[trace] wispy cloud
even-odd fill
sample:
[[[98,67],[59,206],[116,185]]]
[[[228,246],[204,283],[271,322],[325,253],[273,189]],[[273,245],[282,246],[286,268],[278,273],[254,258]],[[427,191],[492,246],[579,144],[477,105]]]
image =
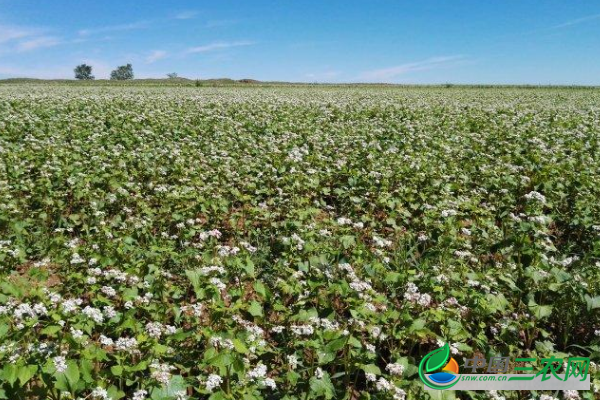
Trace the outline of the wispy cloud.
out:
[[[94,28],[84,29],[78,31],[79,35],[84,36],[95,34],[107,33],[114,32],[141,29],[148,27],[151,23],[151,21],[138,21],[135,22],[124,24],[107,26]]]
[[[160,50],[153,50],[145,59],[146,64],[151,64],[166,57],[168,53],[166,51]]]
[[[174,19],[183,20],[191,19],[195,18],[198,14],[198,12],[196,11],[191,11],[187,10],[189,11],[184,11],[180,12],[173,16]]]
[[[21,41],[17,44],[17,51],[22,52],[30,51],[35,50],[41,48],[46,48],[55,46],[61,44],[61,40],[55,37],[51,36],[42,36],[38,37],[35,37],[27,40]]]
[[[248,46],[256,44],[256,42],[250,41],[237,41],[233,42],[216,42],[201,46],[193,47],[187,49],[186,53],[203,53],[217,50],[230,48],[237,47]]]
[[[0,43],[5,43],[16,40],[22,39],[34,35],[38,31],[30,28],[26,28],[11,26],[0,26]]]
[[[595,20],[600,19],[600,14],[593,14],[595,15],[591,15],[584,17],[567,21],[563,23],[553,26],[553,29],[559,29],[568,27],[581,24],[587,22]]]
[[[63,41],[61,38],[48,34],[48,30],[40,28],[0,25],[0,42],[3,46],[3,52],[7,53],[16,52],[20,53],[38,49],[51,47],[68,42]]]
[[[457,64],[457,63],[465,60],[464,56],[458,55],[452,56],[443,56],[430,58],[419,62],[407,63],[392,67],[367,71],[366,71],[359,75],[359,80],[376,81],[385,81],[390,80],[399,76],[418,71],[423,71],[449,67]]]

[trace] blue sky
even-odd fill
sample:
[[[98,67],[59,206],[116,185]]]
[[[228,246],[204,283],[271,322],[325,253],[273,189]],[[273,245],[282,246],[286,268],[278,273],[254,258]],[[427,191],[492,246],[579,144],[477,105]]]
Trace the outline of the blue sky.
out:
[[[0,77],[71,78],[74,65],[84,62],[93,65],[96,78],[107,78],[111,70],[118,65],[132,62],[136,77],[163,77],[169,72],[192,78],[214,78],[223,77],[306,82],[481,83],[582,84],[600,85],[600,2],[584,0],[421,0],[417,1],[365,0],[300,0],[138,1],[0,0]]]

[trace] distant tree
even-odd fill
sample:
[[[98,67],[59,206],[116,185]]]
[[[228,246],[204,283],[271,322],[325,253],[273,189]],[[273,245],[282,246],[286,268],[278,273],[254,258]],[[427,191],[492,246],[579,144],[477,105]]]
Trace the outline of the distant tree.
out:
[[[86,64],[82,64],[77,66],[74,70],[75,78],[79,80],[92,80],[96,78],[92,75],[92,66]]]
[[[168,73],[167,76],[169,79],[174,79],[178,78],[178,74],[175,72],[171,72],[173,73]]]
[[[133,69],[131,64],[128,64],[124,66],[118,66],[117,69],[116,69],[111,72],[110,79],[113,80],[129,80],[134,78],[134,76]]]

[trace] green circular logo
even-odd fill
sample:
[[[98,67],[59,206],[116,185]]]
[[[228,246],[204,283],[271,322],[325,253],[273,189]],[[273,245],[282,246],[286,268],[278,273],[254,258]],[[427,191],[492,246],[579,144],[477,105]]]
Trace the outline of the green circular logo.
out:
[[[444,346],[427,354],[422,360],[419,365],[419,375],[424,384],[431,388],[441,390],[448,389],[455,385],[459,380],[458,369],[458,364],[450,355],[450,349],[448,344],[445,344]],[[441,372],[434,372],[441,368]],[[431,374],[428,376],[425,374]]]

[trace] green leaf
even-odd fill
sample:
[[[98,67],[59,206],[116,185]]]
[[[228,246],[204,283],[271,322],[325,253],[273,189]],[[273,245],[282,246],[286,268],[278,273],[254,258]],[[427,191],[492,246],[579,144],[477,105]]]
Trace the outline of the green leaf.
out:
[[[489,294],[485,296],[488,303],[488,308],[491,313],[493,313],[506,310],[508,306],[508,302],[503,294]]]
[[[381,375],[381,371],[379,367],[373,364],[367,364],[369,365],[364,365],[360,368],[366,373],[369,373],[379,375]]]
[[[340,241],[345,249],[347,249],[354,245],[356,243],[355,240],[354,236],[346,235],[345,235],[340,238]]]
[[[121,376],[123,372],[123,367],[119,365],[114,365],[116,366],[112,366],[110,369],[113,375],[117,376]]]
[[[538,319],[542,319],[547,317],[551,315],[553,307],[549,305],[539,305],[534,302],[536,301],[530,300],[528,304],[528,306],[532,314]]]
[[[179,375],[175,375],[170,380],[167,385],[162,387],[153,389],[151,393],[151,400],[173,400],[177,397],[176,393],[182,391],[187,391],[187,386],[183,377]]]
[[[324,371],[322,379],[318,379],[315,377],[310,378],[309,385],[310,383],[310,390],[314,395],[318,396],[322,396],[328,399],[332,399],[335,395],[335,388],[334,388],[328,373]]]
[[[541,319],[545,318],[551,315],[552,313],[553,307],[548,305],[543,305],[545,306],[539,306],[535,307],[533,311],[536,318]]]
[[[414,320],[409,329],[412,332],[424,329],[426,325],[426,321],[423,319],[416,319],[418,320]]]
[[[324,350],[318,350],[317,352],[319,365],[320,364],[327,364],[333,361],[336,357],[336,353],[332,352],[322,351]]]
[[[286,378],[289,383],[291,383],[292,386],[295,386],[297,383],[300,377],[300,375],[294,371],[288,371],[286,375]]]
[[[432,390],[430,394],[430,396],[431,400],[455,400],[456,398],[455,391],[451,390],[446,390],[440,391],[436,390]]]
[[[261,281],[257,280],[256,282],[255,280],[254,287],[255,291],[259,294],[264,298],[268,298],[267,289],[263,283]]]
[[[93,376],[92,378],[93,367],[94,367],[92,362],[88,360],[84,359],[82,359],[80,365],[80,370],[82,378],[86,383],[90,383],[94,381]]]
[[[236,338],[232,340],[234,347],[234,349],[239,353],[246,354],[250,351],[248,349],[242,341]]]
[[[113,400],[118,400],[126,396],[124,392],[119,390],[116,386],[113,385],[107,389],[108,396]]]
[[[237,356],[233,356],[232,369],[234,372],[242,374],[244,373],[245,369],[244,359],[243,358],[236,355]]]
[[[58,332],[62,330],[62,327],[57,325],[51,325],[41,330],[40,333],[45,335],[52,336],[53,336]]]
[[[0,338],[3,338],[9,330],[9,326],[8,325],[3,323],[4,324],[0,324]]]
[[[22,366],[18,367],[17,375],[21,386],[22,387],[35,375],[38,369],[38,365],[25,365],[27,366]]]
[[[332,352],[336,352],[343,348],[346,344],[348,340],[344,337],[330,341],[325,347],[326,350]]]
[[[247,257],[246,262],[243,266],[243,268],[250,277],[254,277],[255,273],[255,268],[253,262],[248,258]]]
[[[263,315],[263,309],[261,305],[257,302],[256,301],[252,301],[249,308],[248,307],[248,312],[253,316],[258,317],[262,317]]]
[[[409,357],[402,357],[397,360],[397,364],[398,363],[405,367],[404,376],[406,377],[410,377],[415,374],[418,373],[418,367],[415,365],[411,364],[408,358]]]
[[[169,347],[161,344],[160,343],[156,343],[152,348],[155,354],[165,354],[169,351]]]
[[[588,312],[590,310],[600,308],[600,296],[593,297],[593,298],[588,295],[586,295],[585,298],[587,305]]]
[[[186,277],[189,279],[192,286],[196,291],[200,288],[200,284],[202,276],[202,275],[199,270],[186,270],[185,273]]]
[[[58,389],[62,391],[69,391],[69,387],[67,379],[64,373],[60,373],[55,375],[55,381],[54,386]]]
[[[3,380],[9,383],[11,386],[17,381],[18,377],[18,369],[16,365],[8,363],[4,365],[3,372]]]
[[[402,276],[400,273],[396,272],[388,272],[385,274],[384,281],[387,283],[395,283],[400,281],[402,277]]]
[[[218,367],[226,367],[232,364],[233,360],[233,358],[231,354],[227,353],[219,353],[217,356],[209,360],[207,364]]]
[[[80,378],[80,374],[78,366],[76,362],[74,361],[68,361],[67,364],[67,368],[65,372],[65,376],[70,386],[73,387],[77,384]]]
[[[313,376],[309,381],[311,392],[317,396],[322,396],[326,398],[326,399],[330,399],[334,398],[335,392],[333,385],[328,374],[324,372],[324,375],[320,380]]]
[[[219,391],[217,392],[215,392],[210,395],[209,400],[227,400],[227,398],[223,392]]]

